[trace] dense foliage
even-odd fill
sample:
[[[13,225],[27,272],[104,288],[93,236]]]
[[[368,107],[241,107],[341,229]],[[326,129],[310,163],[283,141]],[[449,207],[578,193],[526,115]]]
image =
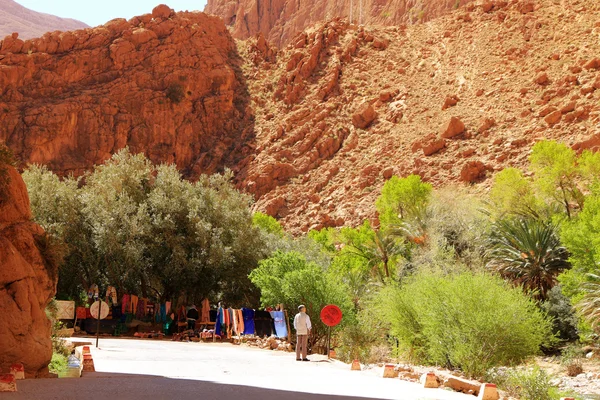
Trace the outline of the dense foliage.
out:
[[[293,317],[297,304],[306,304],[314,326],[311,348],[323,350],[326,328],[319,320],[320,309],[331,302],[344,309],[343,324],[334,329],[334,344],[343,360],[386,361],[392,349],[401,350],[399,354],[420,362],[458,368],[473,376],[481,377],[492,367],[516,364],[543,350],[547,351],[566,341],[587,340],[600,322],[600,293],[595,276],[600,276],[600,155],[586,150],[580,154],[557,142],[540,142],[534,145],[527,170],[508,168],[496,174],[489,194],[475,193],[459,186],[435,190],[418,176],[393,177],[386,182],[376,203],[379,223],[365,222],[357,227],[327,228],[298,237],[289,236],[277,220],[261,212],[249,212],[250,200],[232,187],[229,174],[204,177],[194,183],[183,180],[172,165],[153,166],[145,157],[123,151],[81,179],[60,179],[42,167],[30,167],[23,175],[29,187],[35,219],[64,244],[66,254],[59,283],[59,291],[70,298],[91,283],[111,284],[164,299],[184,292],[189,298],[208,296],[225,299],[230,303],[273,305],[283,303]],[[546,376],[535,372],[522,375],[529,381],[526,397],[548,392]]]
[[[500,279],[486,274],[466,272],[448,275],[437,272],[423,272],[414,276],[410,282],[400,287],[391,287],[381,292],[382,314],[391,322],[391,333],[400,341],[400,349],[414,361],[442,365],[452,368],[459,368],[471,376],[480,376],[493,366],[516,364],[540,351],[540,345],[547,344],[551,334],[551,324],[534,302],[519,289],[512,288]]]
[[[548,293],[557,283],[557,276],[562,272],[570,268],[567,249],[562,246],[558,237],[556,225],[538,218],[506,218],[494,223],[488,244],[489,267],[494,269],[503,277],[521,286],[536,298],[542,300],[547,299]]]
[[[195,183],[184,180],[172,165],[154,165],[142,155],[135,155],[123,150],[80,180],[72,178],[61,180],[43,167],[30,167],[23,175],[29,189],[34,216],[41,225],[64,242],[67,247],[66,256],[61,269],[58,292],[61,297],[76,298],[94,282],[102,287],[112,285],[121,291],[137,293],[164,301],[183,294],[192,300],[208,296],[223,298],[233,304],[253,304],[258,298],[246,276],[264,255],[263,237],[253,223],[249,207],[250,199],[235,190],[229,182],[230,175],[203,176]]]
[[[351,316],[351,304],[348,294],[335,276],[327,271],[325,267],[307,259],[300,253],[293,251],[286,252],[278,251],[270,257],[260,262],[260,266],[250,273],[250,279],[261,291],[261,301],[264,306],[282,303],[292,310],[300,304],[307,306],[307,313],[311,319],[313,327],[311,337],[309,341],[312,346],[325,337],[327,330],[326,326],[321,322],[319,317],[321,309],[328,304],[336,304],[341,308],[347,319]],[[294,314],[288,317],[293,318]]]

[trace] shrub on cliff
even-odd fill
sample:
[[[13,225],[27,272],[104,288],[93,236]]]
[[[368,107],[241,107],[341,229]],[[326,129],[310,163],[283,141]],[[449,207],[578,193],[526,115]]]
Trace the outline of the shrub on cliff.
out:
[[[6,168],[7,165],[12,165],[13,161],[13,157],[11,151],[2,143],[0,143],[0,202],[5,200],[6,193],[6,189],[9,183],[10,177],[9,179],[8,171]]]
[[[459,368],[468,375],[478,377],[494,366],[514,365],[539,352],[541,346],[550,343],[552,324],[535,303],[518,288],[514,288],[497,277],[479,273],[465,272],[447,275],[438,272],[424,271],[414,276],[410,282],[400,287],[388,287],[379,294],[380,314],[390,322],[392,335],[398,339],[400,350],[414,361],[451,368]]]
[[[180,103],[183,99],[185,97],[184,90],[183,86],[177,83],[173,83],[175,84],[172,84],[167,88],[165,93],[167,98],[172,102],[176,104]]]

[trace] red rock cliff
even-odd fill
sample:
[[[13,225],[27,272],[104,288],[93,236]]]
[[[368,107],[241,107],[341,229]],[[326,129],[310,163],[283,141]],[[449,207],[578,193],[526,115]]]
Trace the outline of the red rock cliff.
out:
[[[59,174],[78,173],[107,159],[119,149],[128,146],[135,152],[143,152],[155,162],[174,162],[188,176],[217,170],[238,161],[249,138],[251,115],[245,110],[247,97],[235,44],[224,25],[218,18],[199,13],[175,13],[166,6],[157,6],[153,12],[130,20],[117,19],[97,28],[68,32],[49,33],[38,39],[22,41],[17,36],[9,36],[0,43],[0,141],[4,140],[22,162],[46,164]]]
[[[244,39],[255,35],[260,32],[264,34],[270,42],[278,46],[288,44],[294,36],[315,23],[338,17],[349,18],[356,22],[367,25],[393,25],[422,22],[435,18],[473,0],[316,0],[208,0],[205,12],[222,17],[227,25],[232,27],[232,33],[235,38]]]
[[[13,362],[24,362],[27,377],[44,376],[48,371],[47,367],[51,359],[52,349],[50,337],[51,325],[45,314],[45,308],[55,293],[57,273],[56,266],[44,257],[43,229],[30,221],[32,217],[26,187],[21,177],[15,169],[0,163],[0,224],[0,311],[0,370],[6,371]],[[8,187],[4,182],[8,176]]]
[[[600,141],[600,42],[589,39],[600,33],[600,4],[569,0],[557,4],[550,0],[508,2],[497,0],[477,5],[471,4],[427,23],[395,27],[357,26],[344,20],[334,20],[314,27],[299,35],[272,60],[262,40],[253,39],[239,43],[241,53],[247,61],[246,68],[257,128],[255,153],[238,175],[243,189],[255,195],[257,208],[279,218],[286,227],[297,232],[327,226],[356,225],[375,216],[374,205],[383,185],[392,175],[405,176],[415,173],[436,186],[480,183],[473,190],[484,190],[494,172],[513,166],[526,169],[531,148],[537,140],[555,139],[579,149],[598,149]]]

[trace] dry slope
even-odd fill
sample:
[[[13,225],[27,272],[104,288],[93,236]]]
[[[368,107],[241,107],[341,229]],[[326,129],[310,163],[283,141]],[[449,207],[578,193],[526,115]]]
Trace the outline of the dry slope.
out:
[[[76,20],[61,18],[48,14],[36,12],[20,5],[12,0],[0,0],[0,39],[13,33],[17,32],[21,38],[26,39],[42,36],[44,33],[59,30],[64,31],[84,28],[88,25]]]
[[[319,26],[298,36],[280,53],[268,48],[262,39],[239,44],[247,63],[245,67],[256,115],[257,152],[241,166],[241,187],[256,195],[258,208],[276,216],[296,231],[335,225],[354,224],[374,216],[374,202],[384,181],[392,175],[419,174],[437,186],[461,182],[484,182],[492,173],[508,166],[524,166],[533,143],[540,139],[556,139],[572,145],[591,139],[582,146],[590,147],[599,144],[600,99],[600,4],[576,0],[542,0],[536,1],[495,1],[469,5],[448,15],[424,24],[395,27],[357,27],[339,19]]]

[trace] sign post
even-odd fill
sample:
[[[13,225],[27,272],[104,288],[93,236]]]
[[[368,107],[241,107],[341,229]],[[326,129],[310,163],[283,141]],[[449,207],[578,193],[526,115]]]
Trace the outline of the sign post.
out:
[[[92,317],[97,319],[96,347],[98,349],[99,338],[100,320],[106,318],[109,313],[109,309],[108,304],[98,299],[97,295],[93,297],[97,300],[90,306],[90,313]]]
[[[326,305],[321,311],[320,316],[321,320],[324,324],[328,326],[327,352],[328,360],[330,357],[330,346],[331,332],[331,328],[337,325],[341,322],[343,315],[342,311],[338,306],[334,305]]]

